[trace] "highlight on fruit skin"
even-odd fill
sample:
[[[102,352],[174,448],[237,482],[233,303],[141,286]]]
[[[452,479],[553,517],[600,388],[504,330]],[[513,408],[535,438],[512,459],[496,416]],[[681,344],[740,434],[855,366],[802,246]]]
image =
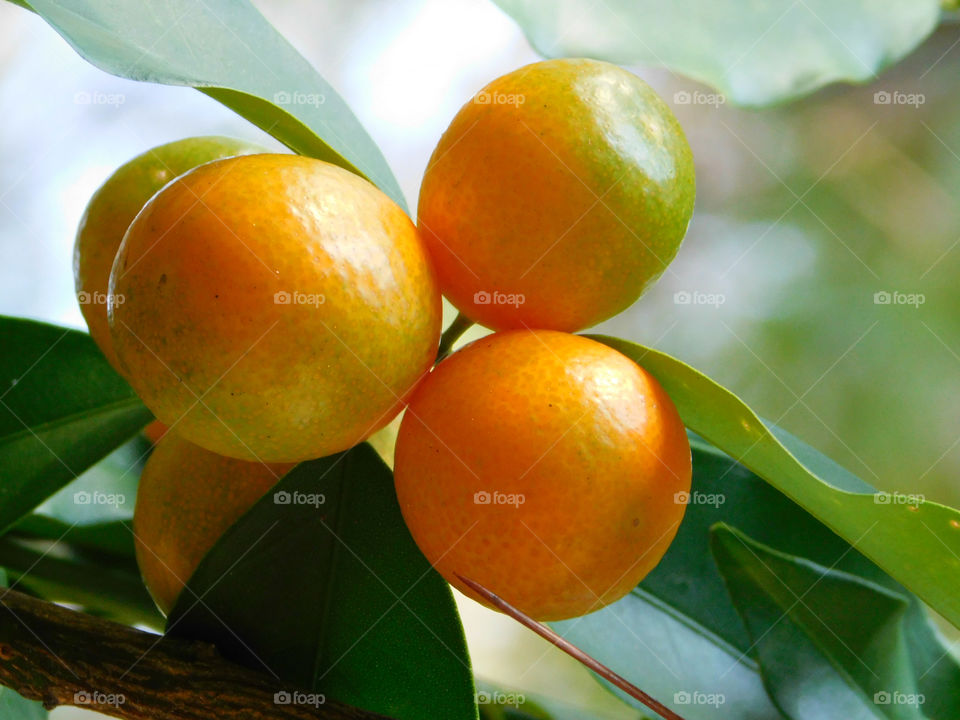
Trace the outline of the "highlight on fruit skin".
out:
[[[435,264],[443,293],[464,315],[492,329],[537,328],[574,332],[601,322],[626,309],[661,275],[678,251],[692,214],[695,192],[694,160],[684,133],[669,107],[643,80],[615,65],[591,59],[553,59],[524,66],[491,82],[461,108],[438,143],[425,172],[419,199],[418,222]]]
[[[254,153],[266,152],[265,148],[247,141],[221,136],[199,136],[174,141],[150,149],[132,159],[116,170],[92,196],[81,219],[75,241],[73,262],[76,292],[80,308],[92,337],[113,367],[120,371],[110,336],[107,320],[107,298],[110,272],[125,232],[137,214],[151,197],[172,179],[199,165],[218,159]]]
[[[133,387],[157,418],[192,442],[217,453],[246,460],[292,462],[328,455],[352,447],[386,424],[400,411],[404,398],[433,363],[440,335],[441,297],[427,253],[415,226],[400,207],[366,180],[328,163],[300,156],[260,154],[209,163],[183,175],[151,199],[128,229],[111,274],[110,293],[126,300],[107,309],[116,353]]]
[[[395,455],[395,483],[402,514],[419,548],[447,581],[466,594],[484,603],[457,575],[470,578],[536,620],[558,620],[592,612],[626,595],[656,565],[670,544],[683,517],[691,480],[691,452],[685,429],[674,404],[653,377],[626,356],[594,340],[556,331],[505,331],[476,341],[443,360],[415,390],[401,425]]]
[[[161,438],[145,464],[139,483],[133,521],[137,562],[146,586],[157,605],[165,615],[172,610],[180,593],[202,559],[226,530],[275,485],[278,480],[292,468],[293,464],[265,464],[227,458],[205,450],[170,432]]]

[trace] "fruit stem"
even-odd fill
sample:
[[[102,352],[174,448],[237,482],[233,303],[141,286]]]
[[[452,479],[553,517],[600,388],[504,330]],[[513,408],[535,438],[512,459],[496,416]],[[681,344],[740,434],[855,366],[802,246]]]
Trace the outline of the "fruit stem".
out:
[[[543,624],[526,615],[510,604],[478,583],[458,574],[458,578],[475,592],[497,608],[576,659],[588,668],[651,709],[667,720],[683,720],[682,717],[577,647]]]
[[[440,341],[436,362],[439,362],[452,352],[452,347],[455,343],[468,329],[474,325],[474,322],[461,313],[459,313],[447,329],[442,334]]]

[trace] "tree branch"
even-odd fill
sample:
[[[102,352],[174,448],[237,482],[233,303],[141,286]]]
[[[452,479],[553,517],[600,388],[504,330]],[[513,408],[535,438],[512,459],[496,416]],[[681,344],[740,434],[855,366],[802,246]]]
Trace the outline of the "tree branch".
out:
[[[60,705],[75,705],[116,717],[132,720],[267,720],[386,720],[384,716],[357,709],[284,685],[270,677],[225,660],[212,645],[146,633],[127,626],[81,613],[12,590],[0,590],[0,682],[28,699],[41,701],[48,710]]]

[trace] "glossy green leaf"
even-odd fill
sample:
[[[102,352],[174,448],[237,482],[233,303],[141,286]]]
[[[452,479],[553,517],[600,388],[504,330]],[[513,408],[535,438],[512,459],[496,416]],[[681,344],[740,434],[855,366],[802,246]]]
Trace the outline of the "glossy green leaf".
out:
[[[133,558],[123,559],[112,556],[84,553],[70,543],[70,532],[52,542],[29,540],[12,534],[0,538],[0,566],[6,569],[17,588],[54,602],[68,603],[82,607],[86,612],[127,624],[138,624],[158,629],[163,627],[163,619],[143,585],[138,568]]]
[[[299,465],[225,534],[200,565],[168,619],[168,632],[214,641],[225,654],[296,685],[399,720],[469,720],[477,716],[472,675],[463,633],[450,589],[417,549],[400,515],[390,471],[369,445],[363,444],[348,452]]]
[[[760,661],[766,686],[782,711],[796,720],[836,717],[867,720],[883,717],[907,720],[922,720],[924,698],[917,688],[903,626],[909,604],[905,597],[857,577],[770,549],[722,523],[714,529],[711,549],[751,639],[750,653]]]
[[[760,106],[794,98],[836,81],[868,82],[881,70],[905,56],[930,34],[939,20],[940,0],[811,0],[800,2],[785,0],[746,3],[741,0],[676,0],[666,3],[649,0],[605,0],[599,4],[586,0],[494,0],[521,25],[534,48],[547,57],[587,56],[624,64],[658,65],[708,84],[722,93],[721,98],[697,97],[688,92],[679,94],[675,102],[723,102],[725,97],[737,104]]]
[[[133,80],[195,87],[238,113],[298,153],[330,161],[367,178],[405,208],[403,195],[381,152],[341,97],[248,0],[140,0],[29,0],[30,7],[48,22],[81,56],[104,71]]]
[[[955,625],[960,627],[960,593],[956,592],[960,577],[960,511],[910,496],[845,491],[839,488],[850,485],[848,474],[835,474],[834,466],[823,461],[816,469],[825,474],[822,478],[800,462],[751,409],[729,391],[686,364],[663,353],[623,340],[600,336],[594,337],[635,360],[657,378],[676,404],[687,427],[737,459],[822,522]]]
[[[795,503],[754,474],[704,442],[692,441],[693,479],[691,496],[680,531],[662,561],[641,584],[641,588],[683,616],[689,623],[733,646],[738,653],[746,654],[752,642],[732,604],[726,600],[725,585],[710,553],[710,527],[719,522],[729,523],[755,539],[780,550],[859,577],[902,595],[908,595],[907,590]],[[960,717],[960,668],[934,627],[920,602],[911,595],[904,626],[916,677],[932,717]],[[811,456],[816,452],[784,433],[783,437],[798,455]],[[793,649],[784,646],[780,652],[787,657]]]
[[[89,336],[77,331],[22,319],[0,317],[0,513],[0,531],[6,528],[128,439],[151,420],[151,415],[127,384],[109,365]]]

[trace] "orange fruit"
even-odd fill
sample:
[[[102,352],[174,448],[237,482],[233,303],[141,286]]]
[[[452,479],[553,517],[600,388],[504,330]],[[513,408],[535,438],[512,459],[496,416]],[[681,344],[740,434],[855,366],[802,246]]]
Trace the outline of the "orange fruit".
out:
[[[440,363],[415,391],[401,425],[396,447],[395,482],[402,514],[419,548],[449,583],[483,603],[456,575],[475,581],[538,620],[560,620],[594,611],[624,596],[656,565],[673,539],[683,515],[691,478],[691,453],[684,427],[673,403],[654,378],[627,357],[594,340],[558,332],[518,330],[500,333],[476,341]]]
[[[82,313],[93,338],[113,367],[119,369],[110,337],[107,319],[107,299],[109,275],[124,234],[132,221],[152,195],[177,176],[203,163],[222,158],[265,151],[260,147],[241,140],[216,136],[186,138],[153,148],[122,165],[93,195],[80,222],[74,249],[75,288]]]
[[[695,191],[693,157],[682,130],[670,109],[644,81],[615,65],[587,59],[558,59],[531,64],[494,80],[462,107],[440,140],[428,164],[420,192],[418,222],[434,261],[443,293],[464,315],[493,329],[536,328],[575,331],[603,321],[628,307],[656,280],[676,254],[692,214]]]
[[[157,418],[187,439],[211,451],[241,459],[288,463],[331,454],[356,445],[399,413],[403,399],[432,364],[440,335],[441,298],[430,263],[416,228],[399,206],[367,181],[331,164],[303,156],[262,154],[211,162],[183,175],[151,199],[127,231],[112,273],[109,292],[126,300],[108,307],[114,347],[132,385]]]
[[[194,445],[169,432],[158,443],[146,462],[140,478],[133,522],[137,561],[147,588],[164,615],[169,613],[182,589],[202,559],[226,530],[269,490],[294,465],[252,463],[220,456]]]
[[[169,429],[166,425],[159,421],[154,420],[143,429],[143,434],[152,444],[156,445],[163,437]]]

